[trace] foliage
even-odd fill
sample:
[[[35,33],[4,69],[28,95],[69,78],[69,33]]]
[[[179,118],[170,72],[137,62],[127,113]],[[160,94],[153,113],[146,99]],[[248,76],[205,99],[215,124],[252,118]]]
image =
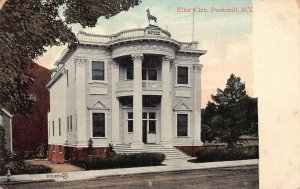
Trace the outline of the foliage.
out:
[[[13,160],[12,161],[8,161],[8,162],[5,166],[6,173],[8,169],[10,170],[12,175],[25,174],[38,174],[47,173],[51,173],[51,168],[43,166],[44,165],[32,165],[27,163],[22,160],[17,160],[19,161]]]
[[[164,161],[165,157],[165,155],[161,153],[138,153],[136,154],[118,154],[114,156],[111,158],[107,158],[103,156],[99,157],[94,157],[84,161],[72,161],[71,164],[82,167],[83,168],[87,170],[96,170],[101,169],[120,168],[131,167],[148,166],[152,166],[159,165]]]
[[[43,159],[47,158],[47,153],[48,149],[46,148],[48,148],[46,144],[41,144],[39,148],[38,146],[36,157],[40,159]]]
[[[115,150],[114,149],[113,144],[110,143],[106,149],[106,156],[107,158],[111,158],[115,156],[116,154]]]
[[[12,175],[25,174],[34,174],[49,173],[51,172],[51,168],[46,167],[42,165],[33,165],[25,162],[23,157],[19,156],[13,156],[13,157],[8,159],[4,167],[4,172],[0,174],[4,175],[6,174],[8,169],[9,169]]]
[[[246,146],[248,147],[243,147],[232,149],[223,148],[205,149],[202,153],[198,155],[196,160],[192,161],[195,162],[206,162],[225,161],[236,160],[253,159],[257,159],[259,155],[258,152],[258,147],[256,146]]]
[[[227,82],[225,90],[217,89],[217,95],[212,95],[212,102],[208,102],[207,106],[203,112],[202,117],[202,139],[205,141],[211,141],[224,142],[228,143],[228,148],[234,148],[240,136],[245,135],[250,135],[257,136],[258,132],[257,115],[257,100],[248,96],[245,89],[245,84],[241,83],[241,79],[231,74],[231,75]]]
[[[92,151],[93,147],[93,142],[91,138],[90,138],[88,142],[88,153],[89,155]]]
[[[116,0],[112,1],[104,0],[30,0],[23,1],[19,0],[7,0],[0,11],[0,103],[0,108],[5,108],[12,113],[21,113],[26,114],[30,108],[32,103],[28,97],[28,89],[34,81],[33,75],[28,72],[34,66],[32,61],[46,52],[46,47],[56,46],[64,44],[68,44],[68,48],[76,48],[77,40],[70,27],[69,23],[80,23],[83,27],[87,26],[92,27],[96,25],[98,17],[103,17],[108,18],[139,4],[141,0]],[[59,12],[63,10],[63,15]]]

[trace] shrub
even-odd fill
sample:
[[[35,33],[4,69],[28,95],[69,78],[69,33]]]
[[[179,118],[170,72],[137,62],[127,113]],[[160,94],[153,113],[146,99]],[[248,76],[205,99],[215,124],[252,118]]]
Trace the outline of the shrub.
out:
[[[44,144],[41,144],[37,149],[37,151],[36,158],[41,159],[43,159],[47,158],[47,154],[48,146]]]
[[[22,160],[11,160],[4,166],[6,173],[8,169],[10,170],[12,175],[25,174],[36,174],[49,173],[51,172],[51,168],[43,166],[44,165],[33,165],[26,163]]]
[[[205,149],[202,153],[197,156],[197,158],[196,162],[209,162],[220,161],[239,160],[250,159],[254,159],[258,158],[258,147],[254,146],[251,146],[247,147],[242,147],[228,150],[227,148],[223,149]]]
[[[107,147],[106,150],[106,156],[107,158],[111,158],[115,156],[116,154],[115,150],[114,149],[113,144],[110,143]]]
[[[88,170],[106,169],[113,168],[137,167],[142,166],[151,166],[160,165],[164,160],[165,159],[165,155],[161,153],[139,153],[135,154],[118,154],[112,157],[107,158],[103,156],[99,157],[95,157],[82,161],[72,161],[71,164],[81,167]]]

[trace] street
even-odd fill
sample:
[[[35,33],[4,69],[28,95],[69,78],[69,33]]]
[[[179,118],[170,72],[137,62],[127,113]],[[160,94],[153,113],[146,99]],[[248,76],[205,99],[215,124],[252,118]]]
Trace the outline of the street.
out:
[[[168,189],[173,188],[206,189],[211,188],[215,189],[217,188],[234,189],[245,188],[254,189],[259,188],[258,173],[258,166],[244,166],[242,167],[220,168],[213,169],[199,170],[185,171],[167,172],[152,174],[129,175],[125,176],[115,176],[96,178],[98,179],[76,181],[64,182],[52,182],[40,183],[22,184],[1,186],[1,187],[14,189],[29,188],[33,189],[36,188],[42,189],[51,188],[77,189],[88,188],[88,189],[95,188],[131,189],[148,188]]]

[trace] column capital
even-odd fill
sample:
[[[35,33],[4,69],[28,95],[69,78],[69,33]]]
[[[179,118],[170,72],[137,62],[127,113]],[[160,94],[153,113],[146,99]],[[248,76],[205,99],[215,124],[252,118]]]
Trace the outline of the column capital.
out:
[[[201,71],[203,67],[203,65],[201,64],[193,64],[193,68],[194,72],[201,72]]]
[[[136,62],[142,63],[142,62],[144,58],[143,54],[139,53],[140,54],[131,54],[132,59],[135,63]]]
[[[106,61],[111,65],[112,68],[119,68],[119,64],[114,60],[111,58]]]
[[[162,63],[171,63],[174,59],[172,57],[168,56],[163,56],[161,59]]]
[[[85,65],[88,61],[89,60],[83,57],[75,57],[74,62],[76,64],[81,65]]]

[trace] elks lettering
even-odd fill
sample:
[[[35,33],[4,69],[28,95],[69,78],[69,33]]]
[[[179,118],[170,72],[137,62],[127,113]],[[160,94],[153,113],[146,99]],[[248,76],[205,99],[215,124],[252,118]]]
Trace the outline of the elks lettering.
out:
[[[160,35],[160,31],[154,31],[150,30],[149,32],[148,30],[148,34],[151,35]]]

